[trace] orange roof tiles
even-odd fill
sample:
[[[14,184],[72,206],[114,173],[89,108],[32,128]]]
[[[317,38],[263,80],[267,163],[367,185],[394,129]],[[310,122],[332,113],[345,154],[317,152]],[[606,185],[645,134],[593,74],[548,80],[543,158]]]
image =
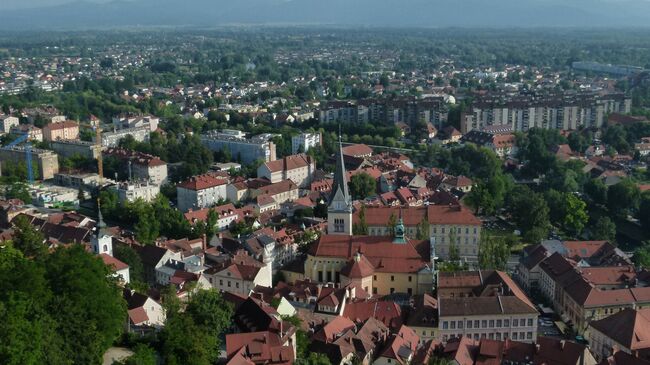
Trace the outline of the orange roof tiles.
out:
[[[213,176],[208,174],[201,175],[195,176],[183,182],[178,184],[177,186],[185,189],[198,191],[218,186],[228,184],[228,179],[217,178]]]

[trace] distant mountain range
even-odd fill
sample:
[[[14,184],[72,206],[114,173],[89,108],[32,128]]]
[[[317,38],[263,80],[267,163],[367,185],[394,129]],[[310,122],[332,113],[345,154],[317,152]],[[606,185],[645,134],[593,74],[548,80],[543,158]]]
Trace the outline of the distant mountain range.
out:
[[[637,26],[644,27],[649,25],[650,1],[644,0],[312,0],[137,0],[131,1],[118,0],[102,4],[81,1],[64,5],[31,9],[7,10],[0,12],[0,30],[107,28],[134,26],[196,26],[205,27],[235,24],[273,24],[350,25],[398,27],[621,27]]]

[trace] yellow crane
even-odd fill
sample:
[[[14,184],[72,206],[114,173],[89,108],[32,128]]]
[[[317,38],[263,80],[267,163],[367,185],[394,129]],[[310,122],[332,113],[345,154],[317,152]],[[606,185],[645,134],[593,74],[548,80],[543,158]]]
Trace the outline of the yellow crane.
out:
[[[103,161],[101,147],[101,129],[99,125],[98,124],[95,128],[96,136],[96,145],[99,146],[99,151],[100,149],[97,159],[98,167],[99,183],[100,189],[103,183]]]

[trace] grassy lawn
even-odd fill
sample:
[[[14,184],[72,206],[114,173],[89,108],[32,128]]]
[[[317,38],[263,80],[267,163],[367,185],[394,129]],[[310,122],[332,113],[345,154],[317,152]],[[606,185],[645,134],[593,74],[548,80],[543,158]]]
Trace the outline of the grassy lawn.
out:
[[[496,228],[483,228],[488,234],[492,236],[504,238],[506,242],[510,248],[511,253],[516,254],[520,253],[523,248],[529,244],[522,241],[521,237],[514,234],[514,233],[507,230]]]

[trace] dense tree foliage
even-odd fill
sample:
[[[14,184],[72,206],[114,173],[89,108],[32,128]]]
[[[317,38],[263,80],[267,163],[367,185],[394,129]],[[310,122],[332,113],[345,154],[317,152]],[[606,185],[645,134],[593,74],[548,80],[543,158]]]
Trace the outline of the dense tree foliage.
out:
[[[368,197],[376,195],[377,185],[376,180],[367,173],[358,173],[351,177],[349,184],[350,192],[354,199],[364,199]]]
[[[190,364],[205,365],[214,363],[219,356],[220,342],[220,337],[231,324],[232,308],[228,303],[224,301],[219,292],[212,290],[200,290],[191,296],[185,311],[178,311],[181,307],[177,304],[166,307],[167,318],[164,329],[161,334],[161,338],[163,345],[163,356],[167,364]]]
[[[109,270],[100,259],[86,252],[81,245],[58,249],[51,254],[42,256],[34,260],[28,259],[10,245],[0,248],[0,274],[3,278],[0,294],[0,312],[4,319],[0,324],[0,352],[3,356],[3,362],[10,364],[37,364],[46,363],[69,364],[98,364],[105,351],[121,333],[126,316],[126,307],[117,284],[111,277]]]

